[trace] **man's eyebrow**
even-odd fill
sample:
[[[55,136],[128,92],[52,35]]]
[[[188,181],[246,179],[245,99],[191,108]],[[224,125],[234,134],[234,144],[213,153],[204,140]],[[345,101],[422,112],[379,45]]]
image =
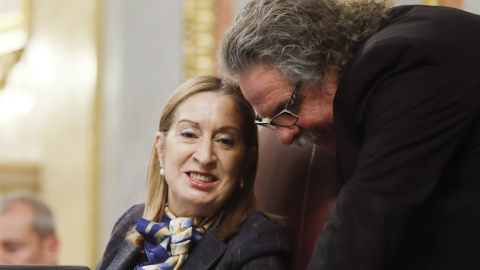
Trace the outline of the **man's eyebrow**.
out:
[[[23,243],[23,241],[19,240],[14,240],[16,239],[12,240],[9,239],[5,241],[4,240],[3,245],[8,246],[22,245]]]
[[[285,107],[288,102],[288,100],[286,100],[286,101],[278,103],[275,107],[272,114],[268,116],[264,115],[263,115],[259,113],[255,110],[256,115],[260,116],[262,119],[265,118],[271,119],[272,118],[282,111]]]
[[[274,117],[284,109],[285,109],[287,105],[290,100],[291,96],[288,99],[282,102],[278,103],[276,107],[275,108],[273,115],[270,117]],[[293,105],[290,109],[291,110],[297,107],[299,103],[300,103],[304,100],[304,96],[299,94],[296,95],[295,101]],[[293,95],[293,91],[294,91],[293,89],[292,93]],[[263,117],[262,114],[261,116]]]
[[[271,116],[273,117],[275,116],[282,111],[286,107],[288,102],[290,98],[286,100],[277,104],[276,108],[275,106],[274,114]]]

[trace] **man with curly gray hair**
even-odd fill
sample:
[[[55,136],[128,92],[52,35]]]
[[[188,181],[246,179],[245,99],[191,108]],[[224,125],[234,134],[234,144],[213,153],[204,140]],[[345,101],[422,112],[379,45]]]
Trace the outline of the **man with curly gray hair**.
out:
[[[308,269],[480,269],[480,169],[480,91],[480,16],[452,8],[416,5],[393,7],[391,1],[358,0],[354,1],[322,0],[251,0],[223,36],[219,54],[219,64],[227,80],[240,86],[242,92],[258,113],[257,124],[275,130],[282,143],[316,144],[337,155],[342,185],[336,205],[318,240]]]

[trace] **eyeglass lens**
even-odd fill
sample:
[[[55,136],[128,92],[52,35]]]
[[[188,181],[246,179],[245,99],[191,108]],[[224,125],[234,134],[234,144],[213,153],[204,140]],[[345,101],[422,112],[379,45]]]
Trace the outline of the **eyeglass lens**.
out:
[[[297,118],[287,113],[284,113],[273,119],[272,124],[274,125],[287,127],[293,125],[297,120]]]

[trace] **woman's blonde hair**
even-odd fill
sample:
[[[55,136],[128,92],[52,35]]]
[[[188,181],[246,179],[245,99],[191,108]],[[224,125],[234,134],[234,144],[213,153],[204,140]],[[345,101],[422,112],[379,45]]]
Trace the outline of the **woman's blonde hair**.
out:
[[[255,118],[255,113],[252,107],[244,97],[238,87],[224,84],[221,79],[213,76],[200,76],[189,80],[181,85],[171,96],[163,110],[160,119],[158,131],[166,135],[172,125],[176,110],[181,104],[193,95],[204,92],[216,92],[230,97],[236,106],[238,111],[242,118],[243,123],[241,125],[243,133],[243,137],[247,152],[245,159],[253,159],[248,162],[244,161],[243,163],[249,166],[245,171],[243,178],[243,187],[238,187],[224,204],[213,217],[215,224],[220,227],[220,238],[223,242],[235,234],[241,223],[253,212],[258,210],[253,189],[254,181],[257,167],[258,151],[258,137],[257,128],[254,122]],[[160,165],[157,150],[154,144],[151,155],[147,175],[147,196],[143,218],[157,222],[162,219],[167,198],[168,186],[165,180],[164,176],[160,175]],[[127,235],[127,240],[139,247],[143,246],[143,237],[133,228]]]

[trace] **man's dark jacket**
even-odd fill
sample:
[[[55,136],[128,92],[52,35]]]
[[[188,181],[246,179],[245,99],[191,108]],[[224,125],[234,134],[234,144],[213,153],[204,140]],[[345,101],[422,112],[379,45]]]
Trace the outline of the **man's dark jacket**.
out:
[[[339,194],[337,203],[316,245],[309,269],[355,270],[366,269],[416,269],[427,270],[480,269],[480,16],[451,8],[420,6],[395,7],[386,26],[372,37],[360,48],[341,77],[334,101],[334,116],[339,166],[344,185]]]
[[[257,212],[250,215],[242,225],[236,235],[226,243],[221,242],[218,238],[217,230],[213,229],[208,231],[196,245],[191,247],[188,257],[181,269],[186,270],[193,269],[197,270],[210,269],[288,269],[289,245],[281,230],[263,215]],[[113,230],[111,238],[107,246],[103,257],[97,266],[96,270],[132,270],[139,264],[147,261],[146,255],[138,248],[125,240],[125,236],[130,229],[136,225],[137,219],[143,215],[144,204],[132,207],[118,220]]]

